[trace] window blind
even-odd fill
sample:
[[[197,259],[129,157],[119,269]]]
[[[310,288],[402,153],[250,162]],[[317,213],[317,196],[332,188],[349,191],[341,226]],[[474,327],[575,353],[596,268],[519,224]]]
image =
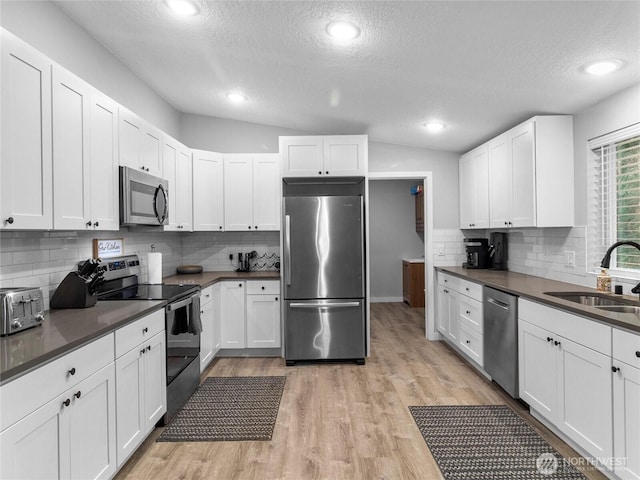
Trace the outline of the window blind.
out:
[[[628,240],[640,243],[640,133],[637,125],[627,129],[590,141],[593,154],[591,165],[589,197],[588,252],[588,265],[590,271],[598,271],[601,260],[609,246],[618,241]],[[612,255],[611,269],[622,273],[640,272],[640,251],[632,247],[621,246]]]

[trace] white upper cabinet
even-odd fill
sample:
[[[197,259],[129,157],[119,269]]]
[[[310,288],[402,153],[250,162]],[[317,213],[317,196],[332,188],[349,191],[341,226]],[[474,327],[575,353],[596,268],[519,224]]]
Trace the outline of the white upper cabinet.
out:
[[[459,158],[459,164],[460,219],[460,229],[489,228],[489,165],[487,144],[484,144]]]
[[[52,76],[53,112],[53,227],[57,229],[78,230],[119,230],[117,151],[117,104],[74,75],[58,66],[54,66]]]
[[[253,179],[252,154],[224,154],[224,223],[226,231],[247,231],[253,229]]]
[[[572,116],[536,116],[488,142],[489,172],[490,228],[573,226],[574,221],[573,128]]]
[[[165,134],[163,144],[163,176],[169,183],[168,199],[169,203],[169,224],[164,227],[164,231],[189,231],[193,230],[192,221],[192,161],[191,150]]]
[[[306,136],[280,137],[280,152],[282,160],[282,177],[346,176],[364,176],[367,171],[368,147],[368,137],[364,135],[349,135],[337,136]]]
[[[0,135],[0,229],[51,229],[53,224],[52,197],[51,81],[51,60],[2,29],[1,33],[0,76],[2,86],[0,101],[1,128]]]
[[[225,231],[247,231],[280,230],[280,212],[281,198],[279,166],[279,154],[225,154],[224,159],[224,189]]]
[[[90,170],[91,182],[90,186],[91,198],[91,218],[93,222],[92,228],[102,230],[119,230],[119,185],[118,162],[118,103],[94,89],[91,96],[90,113],[91,120],[90,135],[90,150],[91,166]]]
[[[119,161],[120,165],[126,166],[143,171],[155,176],[162,177],[162,132],[144,121],[139,117],[123,107],[120,107],[119,118],[119,132],[120,138]]]
[[[54,228],[59,229],[79,230],[92,226],[90,196],[90,153],[89,149],[90,103],[91,87],[83,81],[60,67],[54,66],[52,71],[53,125],[53,184]]]
[[[223,155],[219,153],[197,150],[193,150],[193,231],[222,231],[224,227],[224,196],[223,192],[224,178]]]

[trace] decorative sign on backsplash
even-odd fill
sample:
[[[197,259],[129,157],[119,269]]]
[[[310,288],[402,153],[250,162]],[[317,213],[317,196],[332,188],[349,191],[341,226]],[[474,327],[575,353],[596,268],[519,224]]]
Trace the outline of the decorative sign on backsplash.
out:
[[[120,256],[124,255],[124,238],[119,238],[115,239],[93,239],[93,258],[108,258],[113,257]]]

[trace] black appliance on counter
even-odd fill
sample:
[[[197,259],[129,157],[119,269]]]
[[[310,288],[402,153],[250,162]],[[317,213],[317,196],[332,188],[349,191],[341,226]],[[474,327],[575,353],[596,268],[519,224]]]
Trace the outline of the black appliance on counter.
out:
[[[196,285],[180,285],[146,284],[139,283],[140,264],[137,254],[103,260],[102,264],[105,283],[99,288],[98,301],[137,300],[164,300],[168,303],[165,309],[167,396],[167,413],[164,420],[168,421],[185,403],[200,383],[200,334],[201,330],[200,307],[200,287]]]
[[[491,267],[491,261],[489,251],[489,244],[487,239],[483,238],[470,238],[464,240],[467,260],[462,266],[469,269],[487,269]]]
[[[493,232],[490,234],[489,245],[489,253],[491,260],[491,269],[498,270],[507,270],[507,255],[508,251],[507,246],[507,234],[502,232]]]

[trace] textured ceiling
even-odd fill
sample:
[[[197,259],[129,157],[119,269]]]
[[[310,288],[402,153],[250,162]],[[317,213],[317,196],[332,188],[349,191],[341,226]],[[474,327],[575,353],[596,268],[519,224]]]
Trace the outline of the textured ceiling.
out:
[[[573,113],[640,81],[640,1],[383,1],[333,2],[297,1],[197,1],[201,11],[197,17],[175,18],[161,0],[89,1],[60,1],[54,2],[179,111],[305,130],[319,134],[368,133],[371,140],[462,152],[534,114]],[[361,34],[350,46],[337,46],[324,33],[327,22],[346,19],[360,26]],[[614,57],[626,63],[623,69],[607,77],[589,77],[580,71],[586,62]],[[449,126],[438,135],[427,134],[420,124],[437,117]],[[244,92],[249,100],[240,106],[229,104],[224,94],[235,88]]]

